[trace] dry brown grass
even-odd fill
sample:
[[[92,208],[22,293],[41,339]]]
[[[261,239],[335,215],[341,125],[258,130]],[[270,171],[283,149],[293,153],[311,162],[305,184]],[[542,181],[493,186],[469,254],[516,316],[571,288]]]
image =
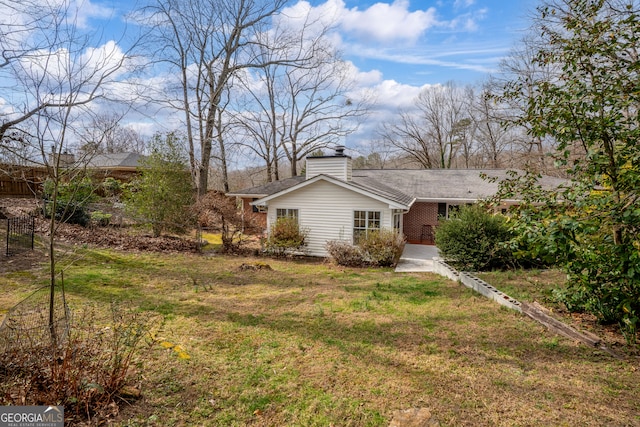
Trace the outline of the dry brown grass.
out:
[[[83,260],[75,263],[65,274],[68,297],[74,307],[89,301],[127,300],[164,316],[165,322],[148,357],[140,362],[142,400],[123,408],[115,425],[132,426],[198,425],[309,426],[387,426],[395,410],[426,406],[442,426],[531,426],[548,425],[621,426],[640,425],[640,377],[638,359],[631,356],[619,361],[603,352],[557,337],[526,317],[491,302],[456,283],[428,273],[399,274],[386,270],[341,268],[315,261],[293,261],[189,255],[128,254],[112,251],[87,251]],[[0,277],[0,287],[31,286],[31,282],[14,276],[10,282]],[[267,261],[273,271],[240,269],[240,265]]]

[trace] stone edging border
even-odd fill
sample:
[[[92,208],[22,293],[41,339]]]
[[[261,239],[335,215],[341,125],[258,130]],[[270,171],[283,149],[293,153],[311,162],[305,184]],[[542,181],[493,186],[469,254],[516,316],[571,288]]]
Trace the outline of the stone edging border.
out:
[[[607,353],[616,358],[621,358],[620,356],[605,346],[600,338],[590,332],[580,331],[550,316],[549,311],[537,303],[531,303],[521,302],[505,294],[484,281],[467,272],[459,272],[454,269],[443,261],[438,259],[434,259],[434,272],[451,280],[459,282],[465,286],[506,307],[522,313],[535,320],[553,332],[573,340],[581,342],[592,348],[597,348]]]

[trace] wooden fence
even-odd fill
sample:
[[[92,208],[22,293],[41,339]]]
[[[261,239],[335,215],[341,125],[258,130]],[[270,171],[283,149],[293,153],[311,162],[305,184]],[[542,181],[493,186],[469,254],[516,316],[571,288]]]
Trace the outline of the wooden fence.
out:
[[[30,197],[41,193],[42,189],[42,183],[46,180],[47,174],[46,169],[42,167],[32,167],[8,165],[4,165],[0,164],[0,197]]]

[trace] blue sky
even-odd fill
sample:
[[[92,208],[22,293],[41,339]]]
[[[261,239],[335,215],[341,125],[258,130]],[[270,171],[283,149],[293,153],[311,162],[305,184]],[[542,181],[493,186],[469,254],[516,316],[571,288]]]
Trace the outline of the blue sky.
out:
[[[521,36],[528,24],[527,13],[535,4],[534,0],[515,1],[493,0],[453,0],[443,1],[407,0],[385,1],[357,0],[316,0],[311,3],[318,8],[330,4],[340,9],[341,22],[339,27],[345,54],[362,71],[379,70],[385,79],[412,86],[442,83],[453,80],[463,83],[474,83],[496,69],[498,62]]]
[[[290,0],[289,7],[324,17],[334,17],[336,25],[332,38],[346,60],[351,61],[360,89],[371,89],[377,96],[379,116],[369,122],[380,121],[383,114],[394,114],[400,108],[409,108],[422,88],[452,80],[462,85],[479,82],[491,72],[496,70],[500,60],[522,36],[528,25],[527,14],[537,4],[536,0]],[[82,29],[95,34],[102,45],[94,48],[104,50],[110,37],[115,37],[115,44],[127,42],[122,37],[125,14],[141,5],[132,0],[33,0],[55,2],[67,1],[79,12],[78,24]],[[145,117],[131,118],[128,125],[146,136],[174,123],[160,112]],[[0,113],[9,107],[0,93]],[[157,76],[146,76],[148,84],[153,85]],[[4,17],[0,3],[0,25],[9,18]],[[364,126],[360,133],[372,132]],[[136,32],[136,27],[128,27],[127,31]],[[122,92],[122,98],[126,99],[129,94]]]
[[[512,48],[523,36],[530,23],[529,19],[537,2],[536,0],[378,0],[307,0],[317,13],[335,16],[338,23],[336,41],[345,58],[353,63],[359,73],[360,84],[373,90],[377,97],[377,109],[346,142],[347,148],[370,144],[375,138],[375,128],[378,123],[397,113],[398,109],[410,109],[420,91],[429,86],[453,81],[460,85],[479,83],[491,73],[496,72],[501,59],[508,55]],[[296,7],[306,3],[298,2]]]
[[[317,0],[290,0],[291,7],[302,7],[309,8],[319,14],[330,14],[338,19],[337,38],[346,59],[351,60],[362,73],[379,72],[381,79],[417,87],[454,80],[461,83],[473,83],[483,79],[490,71],[495,71],[499,61],[522,35],[528,25],[527,14],[536,4],[535,0]],[[135,7],[137,3],[127,0],[77,0],[92,18],[88,24],[98,27],[106,25],[113,26],[118,23],[118,17]]]

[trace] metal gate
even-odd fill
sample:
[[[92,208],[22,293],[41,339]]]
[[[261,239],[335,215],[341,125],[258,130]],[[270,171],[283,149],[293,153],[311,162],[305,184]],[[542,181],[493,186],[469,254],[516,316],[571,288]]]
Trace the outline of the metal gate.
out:
[[[22,216],[24,217],[7,218],[6,237],[6,256],[10,256],[29,250],[33,250],[34,246],[35,218],[34,216]]]

